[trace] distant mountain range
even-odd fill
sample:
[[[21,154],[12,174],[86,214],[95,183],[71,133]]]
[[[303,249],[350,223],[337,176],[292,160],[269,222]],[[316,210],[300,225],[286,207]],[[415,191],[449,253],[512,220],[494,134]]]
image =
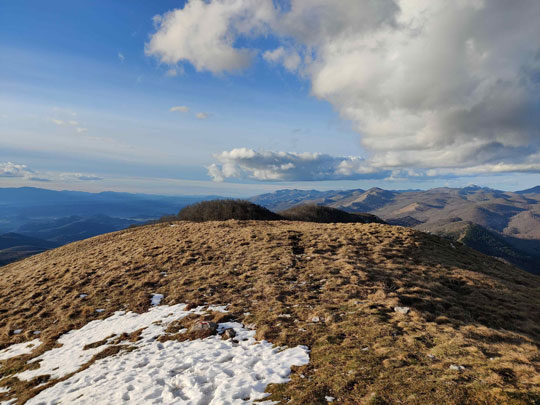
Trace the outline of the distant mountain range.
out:
[[[118,193],[113,192],[93,193],[70,191],[57,191],[27,187],[20,188],[0,188],[0,266],[8,263],[67,243],[126,228],[134,224],[140,224],[170,214],[175,214],[185,206],[202,200],[216,198],[213,196],[203,196],[199,197],[185,196],[176,197],[140,194]]]
[[[252,197],[251,201],[274,211],[282,210],[301,204],[313,204],[329,206],[351,212],[368,212],[378,216],[390,224],[410,227],[446,237],[465,244],[487,254],[498,257],[533,273],[540,274],[540,186],[516,192],[507,192],[472,185],[464,188],[439,188],[423,191],[393,191],[376,188],[365,190],[327,191],[323,192],[312,190],[284,190]]]

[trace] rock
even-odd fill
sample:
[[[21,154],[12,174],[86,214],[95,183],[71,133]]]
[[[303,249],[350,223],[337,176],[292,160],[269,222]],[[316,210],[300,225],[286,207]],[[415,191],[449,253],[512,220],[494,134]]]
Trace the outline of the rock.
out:
[[[188,331],[192,338],[196,339],[197,338],[205,338],[209,336],[217,334],[217,325],[215,322],[207,321],[200,321],[192,326]]]
[[[456,371],[462,371],[466,368],[464,366],[452,364],[452,365],[449,366],[449,369]]]
[[[395,308],[394,306],[394,311],[403,314],[407,314],[410,310],[410,308],[408,307],[402,307],[396,306]]]
[[[315,316],[311,318],[311,322],[316,323],[320,322],[320,318],[317,316]]]
[[[224,330],[222,334],[222,339],[224,340],[233,339],[236,335],[236,333],[233,328],[228,328]]]

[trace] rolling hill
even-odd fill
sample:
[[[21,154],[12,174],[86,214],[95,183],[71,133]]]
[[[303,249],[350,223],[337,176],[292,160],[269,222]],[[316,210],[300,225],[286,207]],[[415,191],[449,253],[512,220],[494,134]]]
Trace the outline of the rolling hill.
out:
[[[0,235],[0,266],[4,265],[41,252],[59,246],[57,243],[45,240],[14,233],[8,233],[6,234]]]
[[[465,246],[409,228],[378,224],[329,224],[292,221],[231,221],[219,222],[173,222],[133,228],[66,245],[4,267],[0,275],[0,401],[34,404],[52,401],[90,403],[197,403],[250,402],[260,399],[296,404],[357,403],[384,404],[528,404],[540,402],[540,329],[537,316],[540,311],[540,279]]]

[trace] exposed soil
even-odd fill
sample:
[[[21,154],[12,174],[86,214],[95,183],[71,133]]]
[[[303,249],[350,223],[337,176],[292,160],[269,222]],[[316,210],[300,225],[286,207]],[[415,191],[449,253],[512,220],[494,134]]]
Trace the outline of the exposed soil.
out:
[[[229,304],[227,317],[257,328],[257,337],[282,346],[308,345],[312,351],[310,364],[293,370],[290,384],[269,386],[270,399],[293,404],[324,404],[328,395],[340,403],[474,404],[505,403],[523,404],[540,403],[540,278],[460,245],[407,228],[376,224],[324,224],[278,221],[231,221],[223,222],[158,224],[122,231],[71,244],[0,268],[0,348],[35,338],[35,330],[44,343],[31,354],[0,362],[0,386],[10,386],[11,392],[0,394],[0,401],[16,396],[21,403],[36,393],[44,378],[25,384],[10,376],[31,366],[25,362],[53,346],[61,334],[121,309],[142,312],[148,309],[152,292],[165,295],[162,304]],[[395,306],[410,306],[408,314],[396,313]],[[22,329],[24,333],[13,335],[15,329]]]

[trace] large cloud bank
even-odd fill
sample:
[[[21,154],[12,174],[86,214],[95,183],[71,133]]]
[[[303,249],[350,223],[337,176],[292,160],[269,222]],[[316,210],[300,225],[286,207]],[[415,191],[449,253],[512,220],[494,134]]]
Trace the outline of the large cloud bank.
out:
[[[415,169],[463,172],[540,171],[540,2],[536,0],[507,1],[501,0],[295,0],[278,5],[271,0],[190,0],[183,9],[177,9],[156,18],[156,31],[147,43],[146,51],[166,63],[190,62],[198,70],[219,73],[245,68],[253,57],[261,57],[272,65],[279,64],[311,81],[313,95],[330,102],[343,118],[351,121],[361,136],[363,145],[370,154],[364,165],[380,170]],[[253,44],[258,37],[273,37],[280,46],[269,49],[254,49],[242,44]]]
[[[223,152],[215,156],[219,164],[213,164],[208,169],[209,173],[215,181],[222,181],[228,178],[242,178],[247,177],[259,180],[280,181],[299,181],[353,179],[380,178],[389,174],[366,165],[363,159],[356,157],[333,157],[327,154],[315,153],[292,153],[288,152],[256,151],[244,147]]]

